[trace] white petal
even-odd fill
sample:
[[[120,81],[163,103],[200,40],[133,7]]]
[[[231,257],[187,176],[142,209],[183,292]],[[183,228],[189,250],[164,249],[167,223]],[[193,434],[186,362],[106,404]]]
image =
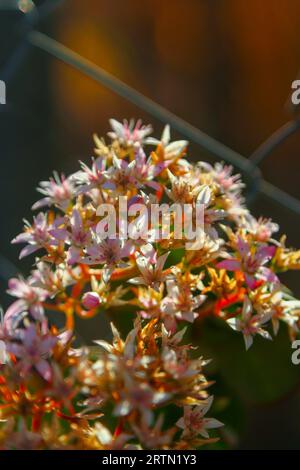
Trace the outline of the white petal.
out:
[[[261,329],[263,328],[258,328],[257,333],[264,338],[270,340],[272,340],[272,337],[268,331]]]
[[[164,128],[161,139],[162,144],[165,146],[169,143],[170,139],[170,126],[167,124]]]
[[[214,418],[208,418],[204,420],[205,422],[205,427],[208,429],[218,428],[224,426],[224,424],[218,420]]]
[[[176,426],[182,429],[185,429],[185,425],[184,418],[182,417],[176,422]]]
[[[244,302],[242,312],[242,316],[244,320],[248,321],[250,317],[252,312],[252,305],[248,297],[246,296],[245,295]]]
[[[112,119],[109,120],[109,122],[112,128],[118,135],[118,136],[122,136],[123,132],[123,124],[112,118]]]
[[[103,340],[94,340],[94,343],[104,348],[107,352],[111,352],[113,351],[113,347],[107,342]]]
[[[197,203],[199,204],[203,204],[206,206],[208,205],[211,199],[211,191],[209,187],[210,186],[204,185],[203,186],[199,192],[197,198]]]
[[[168,252],[164,254],[158,258],[156,266],[156,271],[162,271],[167,258],[169,256],[170,252]]]
[[[145,283],[145,279],[142,277],[134,277],[136,278],[129,279],[127,282],[131,284],[137,285],[141,284],[144,285],[147,283]]]
[[[239,322],[238,319],[234,318],[231,318],[226,321],[226,322],[230,327],[236,331],[239,331],[240,330],[239,326]]]
[[[170,156],[173,155],[177,155],[181,153],[188,144],[188,141],[182,140],[178,141],[176,141],[169,144],[165,149],[166,154]]]
[[[250,335],[244,335],[244,339],[246,348],[247,351],[250,348],[253,343],[253,337]]]

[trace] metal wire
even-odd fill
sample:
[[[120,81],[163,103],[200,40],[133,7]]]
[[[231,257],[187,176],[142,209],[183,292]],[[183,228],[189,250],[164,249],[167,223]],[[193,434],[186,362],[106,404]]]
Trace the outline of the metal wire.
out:
[[[21,43],[0,75],[7,80],[14,74],[27,55],[28,45],[32,45],[48,53],[67,64],[75,68],[150,114],[152,116],[165,123],[169,123],[172,127],[184,136],[190,141],[199,145],[215,156],[239,169],[247,179],[250,190],[247,195],[252,199],[259,192],[300,216],[300,201],[263,179],[260,171],[257,165],[263,161],[272,151],[300,127],[300,120],[291,121],[277,131],[260,146],[249,159],[201,131],[165,108],[129,86],[106,71],[48,36],[32,29],[39,21],[48,16],[63,0],[47,0],[44,5],[26,15],[21,23],[20,31]]]
[[[171,127],[179,132],[190,140],[206,149],[211,153],[233,165],[246,174],[253,176],[253,172],[257,172],[257,167],[236,152],[206,134],[174,114],[155,102],[129,86],[106,71],[58,42],[42,33],[35,31],[31,31],[28,36],[28,41],[33,45],[49,53],[56,58],[73,67],[110,89],[120,96],[131,102],[148,113],[155,118],[165,123],[169,123]]]
[[[261,193],[282,206],[300,215],[300,201],[292,196],[263,179],[255,161],[246,158],[242,155],[201,131],[155,102],[129,86],[106,71],[53,39],[44,34],[37,31],[31,31],[27,37],[30,44],[46,52],[90,77],[150,114],[154,117],[163,122],[169,124],[189,140],[199,145],[217,157],[233,165],[249,178],[251,183],[250,194],[253,196],[257,191]],[[277,143],[273,141],[272,149],[284,139],[277,139]]]
[[[289,137],[300,129],[300,119],[297,119],[290,121],[285,124],[280,128],[273,133],[268,139],[264,141],[250,157],[250,160],[256,165],[258,165],[270,155],[273,151],[276,148],[282,143]]]

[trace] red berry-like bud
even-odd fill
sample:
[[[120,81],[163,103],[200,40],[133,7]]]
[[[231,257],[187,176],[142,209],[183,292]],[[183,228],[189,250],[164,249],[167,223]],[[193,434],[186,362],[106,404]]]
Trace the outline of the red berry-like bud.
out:
[[[100,303],[100,296],[95,292],[88,292],[84,294],[82,298],[82,303],[85,308],[89,309],[96,308]]]

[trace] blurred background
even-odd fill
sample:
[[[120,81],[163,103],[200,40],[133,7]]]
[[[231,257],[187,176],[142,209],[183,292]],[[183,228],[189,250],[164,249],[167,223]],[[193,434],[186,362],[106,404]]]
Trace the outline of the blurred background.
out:
[[[291,118],[285,104],[300,69],[300,2],[295,0],[139,0],[64,0],[57,8],[38,23],[37,28],[108,71],[181,117],[247,157],[277,128]],[[7,105],[0,105],[0,195],[0,248],[1,304],[7,305],[5,294],[7,280],[16,270],[28,273],[33,259],[19,262],[17,248],[10,245],[10,240],[22,230],[22,217],[32,219],[30,207],[37,198],[35,188],[40,180],[47,179],[54,169],[67,174],[78,169],[78,160],[88,161],[93,153],[92,132],[105,135],[108,130],[108,119],[139,118],[153,125],[156,135],[160,136],[163,125],[142,111],[75,70],[39,50],[26,45],[22,38],[25,33],[22,9],[43,5],[44,1],[24,2],[0,0],[0,80],[5,80],[7,87]],[[248,449],[300,448],[300,366],[291,365],[291,350],[285,329],[274,344],[258,340],[246,355],[240,337],[218,325],[209,323],[195,328],[194,337],[204,355],[215,358],[210,373],[217,382],[214,391],[219,398],[216,410],[228,425],[223,437],[226,446]],[[271,154],[261,167],[264,178],[300,199],[300,130]],[[271,217],[280,224],[282,232],[288,233],[288,245],[300,246],[300,217],[259,195],[252,205],[255,214]],[[191,160],[213,160],[211,155],[192,144],[188,152]],[[284,278],[296,294],[300,296],[299,274],[295,273]],[[85,336],[89,338],[91,326],[84,326]]]

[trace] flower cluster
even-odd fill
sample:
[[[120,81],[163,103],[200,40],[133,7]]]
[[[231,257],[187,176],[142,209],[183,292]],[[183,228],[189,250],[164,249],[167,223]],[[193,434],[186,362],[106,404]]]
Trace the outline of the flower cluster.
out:
[[[0,329],[0,447],[6,449],[193,449],[215,440],[216,432],[210,437],[208,430],[222,426],[218,420],[206,416],[214,398],[207,391],[210,384],[202,371],[207,361],[194,355],[194,347],[184,342],[189,325],[208,315],[217,317],[230,327],[242,333],[247,350],[257,334],[268,339],[277,334],[281,322],[286,323],[292,337],[298,332],[300,304],[282,284],[278,276],[281,271],[300,268],[300,252],[285,248],[285,238],[274,239],[278,226],[269,219],[255,219],[245,205],[242,193],[243,184],[239,175],[233,175],[231,167],[218,163],[213,165],[203,162],[194,165],[185,158],[188,143],[184,140],[171,142],[169,126],[165,127],[161,139],[150,138],[151,126],[111,120],[110,144],[94,135],[95,155],[90,165],[81,162],[81,169],[68,177],[56,174],[48,181],[41,182],[38,190],[43,196],[32,208],[38,211],[31,222],[25,221],[24,231],[12,241],[24,244],[19,258],[35,254],[35,266],[29,277],[10,279],[8,292],[16,299],[5,312]],[[187,250],[185,233],[175,233],[175,214],[171,215],[171,230],[168,237],[163,237],[164,217],[159,218],[159,227],[148,227],[147,233],[138,231],[141,217],[128,216],[135,237],[124,239],[119,226],[115,237],[101,237],[97,228],[100,222],[105,229],[109,222],[98,209],[109,203],[118,213],[120,196],[126,196],[127,209],[137,202],[150,209],[151,204],[162,202],[204,207],[202,234]],[[125,341],[112,323],[113,343],[99,340],[92,346],[74,346],[76,316],[86,319],[113,310],[115,314],[131,311],[137,317]],[[51,312],[59,312],[65,319],[65,327],[60,331],[51,321]]]

